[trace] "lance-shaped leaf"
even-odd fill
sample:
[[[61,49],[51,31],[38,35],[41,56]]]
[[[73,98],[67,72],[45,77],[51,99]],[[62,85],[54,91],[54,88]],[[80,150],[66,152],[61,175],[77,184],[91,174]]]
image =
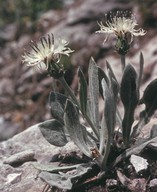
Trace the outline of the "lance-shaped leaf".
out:
[[[127,150],[124,151],[124,153],[120,154],[116,159],[113,165],[114,166],[115,166],[123,160],[127,158],[133,154],[140,154],[141,152],[141,150],[142,152],[144,148],[152,144],[153,143],[157,143],[157,138],[156,134],[152,135],[150,136],[152,137],[144,139],[143,142],[139,142],[138,140],[137,144],[136,144],[132,147],[127,149]]]
[[[106,65],[109,72],[109,76],[111,80],[112,78],[116,83],[118,87],[119,90],[120,88],[120,87],[115,75],[111,66],[108,61],[106,61]]]
[[[105,79],[106,82],[109,86],[109,80],[107,76],[103,70],[99,67],[98,66],[98,71],[99,85],[99,91],[103,99],[103,94],[102,83],[102,79]]]
[[[146,124],[150,121],[150,117],[152,116],[157,108],[157,79],[153,80],[150,84],[149,83],[145,90],[142,98],[139,103],[141,104],[144,103],[145,105],[145,109],[140,113],[140,117],[139,122],[135,125],[131,136],[133,139],[139,135],[141,130],[145,124]]]
[[[102,84],[104,99],[104,111],[102,123],[100,133],[100,151],[102,154],[104,146],[106,148],[104,152],[103,165],[104,168],[106,165],[107,159],[110,151],[110,147],[112,143],[114,129],[115,123],[116,112],[116,108],[114,100],[114,96],[113,95],[112,90],[110,90],[105,80],[103,78],[102,83]]]
[[[79,97],[80,101],[81,109],[84,115],[87,111],[87,83],[84,75],[80,67],[78,70],[79,84],[80,88],[79,93]]]
[[[63,118],[64,114],[64,110],[67,98],[65,95],[59,93],[53,92],[51,92],[49,97],[49,101],[51,109],[52,116],[59,121],[59,122],[64,123]]]
[[[114,98],[115,104],[116,104],[118,96],[119,90],[120,90],[120,86],[116,78],[112,68],[110,64],[109,65],[108,61],[106,61],[106,64],[108,71],[110,82],[110,86],[112,90]],[[120,114],[118,109],[116,109],[117,113],[116,112],[117,121],[119,125],[120,129],[122,125],[122,118]]]
[[[152,81],[146,88],[144,92],[142,100],[145,105],[145,110],[147,114],[149,117],[153,115],[153,114],[157,108],[157,79],[156,79]]]
[[[72,170],[73,171],[68,171],[68,173],[59,172],[59,174],[51,173],[43,171],[39,174],[40,179],[41,178],[47,183],[51,186],[66,190],[70,190],[79,180],[81,178],[87,173],[92,170],[91,165],[92,164],[84,164],[77,166],[76,169]]]
[[[93,58],[91,58],[89,64],[88,74],[89,78],[89,95],[90,103],[89,101],[90,105],[90,113],[91,119],[94,125],[97,129],[98,131],[99,129],[99,109],[98,105],[99,99],[99,85],[98,72],[98,68]]]
[[[86,143],[86,140],[84,136],[84,129],[82,129],[82,125],[80,124],[79,117],[79,113],[75,105],[69,100],[67,100],[65,108],[64,118],[65,126],[69,134],[71,139],[79,148],[83,153],[89,157],[91,157],[91,153],[89,148]]]
[[[65,135],[64,130],[64,125],[62,124],[58,121],[53,119],[54,120],[49,120],[44,122],[40,124],[39,123],[39,127],[41,131],[41,132],[45,138],[50,144],[61,147],[65,145],[68,142]]]
[[[135,69],[129,63],[124,70],[124,73],[122,78],[121,87],[120,93],[122,102],[124,106],[124,117],[122,122],[123,140],[126,147],[129,145],[130,135],[131,129],[134,119],[134,112],[136,107],[138,103],[138,95],[136,89],[137,91],[137,84],[136,86],[137,80],[137,75]]]
[[[137,92],[139,95],[139,90],[141,82],[143,72],[144,60],[143,55],[144,54],[140,53],[140,59],[139,64],[140,66],[139,73],[137,81]]]

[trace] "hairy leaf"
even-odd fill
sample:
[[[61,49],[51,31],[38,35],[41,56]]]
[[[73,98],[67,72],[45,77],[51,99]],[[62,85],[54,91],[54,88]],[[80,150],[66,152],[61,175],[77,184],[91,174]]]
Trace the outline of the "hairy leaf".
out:
[[[98,72],[98,68],[93,58],[91,58],[89,64],[88,74],[89,76],[89,89],[90,109],[91,119],[94,125],[97,129],[98,131],[99,129],[99,108],[98,104],[99,100],[99,87]]]
[[[104,153],[103,166],[106,166],[106,162],[110,151],[110,149],[112,142],[114,130],[115,123],[116,111],[116,106],[114,101],[114,97],[105,80],[103,78],[102,83],[102,84],[104,99],[105,102],[104,107],[104,111],[102,124],[100,132],[100,150],[101,154],[103,152],[103,148],[106,147],[106,149]]]
[[[49,97],[49,101],[51,109],[52,116],[60,122],[64,123],[63,119],[64,113],[65,104],[67,99],[68,98],[64,95],[59,93],[54,92],[51,92]]]
[[[75,170],[69,171],[66,173],[61,172],[58,174],[46,172],[44,171],[39,174],[40,179],[41,178],[47,183],[52,186],[62,189],[70,190],[78,181],[81,178],[88,172],[92,169],[91,166],[91,164],[84,164],[77,166]]]
[[[153,114],[157,108],[157,79],[156,79],[152,81],[146,88],[144,92],[142,100],[143,100],[143,104],[144,103],[146,108],[145,109],[145,110],[148,115],[149,116],[153,115]]]
[[[79,166],[83,164],[72,165],[70,166],[71,165],[65,166],[58,166],[51,164],[53,163],[49,164],[42,164],[44,163],[40,164],[42,163],[33,162],[32,165],[37,169],[41,171],[45,171],[53,173],[57,173],[61,171],[67,171],[75,169]]]
[[[68,190],[72,189],[73,184],[72,184],[71,180],[66,178],[63,176],[59,174],[51,173],[42,171],[39,175],[39,177],[43,180],[48,184],[51,186],[56,187],[60,189],[64,189]]]
[[[109,76],[111,80],[112,78],[117,86],[118,91],[120,88],[120,86],[116,78],[111,66],[110,65],[108,61],[106,61],[107,68],[109,72]]]
[[[39,123],[39,127],[41,131],[41,132],[45,138],[50,144],[61,147],[62,146],[63,146],[68,142],[65,135],[64,130],[64,125],[62,124],[58,121],[53,119],[54,120],[49,120],[44,122],[40,124]]]
[[[102,85],[101,82],[102,84],[102,79],[105,79],[106,82],[109,86],[109,80],[107,76],[103,70],[99,67],[98,66],[98,71],[99,85],[99,91],[103,99],[103,92]]]
[[[81,109],[84,115],[87,111],[87,83],[84,75],[80,67],[78,70],[79,81],[80,87],[79,94]]]
[[[124,144],[127,146],[129,144],[131,128],[134,121],[134,112],[136,107],[138,103],[138,95],[136,89],[137,91],[137,84],[136,86],[137,79],[137,75],[135,69],[130,65],[131,64],[127,65],[124,71],[123,78],[122,76],[121,88],[120,93],[122,102],[124,106],[125,111],[124,112],[124,117],[122,123],[123,138]]]
[[[66,104],[64,117],[65,125],[66,128],[72,140],[79,148],[83,153],[89,157],[91,157],[91,153],[89,148],[86,143],[86,140],[84,136],[84,131],[85,131],[80,123],[79,118],[79,113],[75,105],[69,100],[67,100]]]
[[[138,79],[137,86],[137,92],[139,95],[139,90],[141,82],[143,72],[144,60],[143,55],[144,54],[140,53],[140,62],[139,60],[140,67]]]
[[[142,143],[138,144],[138,143],[134,146],[128,149],[123,153],[117,157],[113,165],[114,166],[115,166],[123,160],[127,158],[133,154],[137,154],[141,153],[142,150],[148,145],[152,143],[157,143],[157,136],[156,136],[152,138],[149,138],[148,140],[148,138],[143,141]]]

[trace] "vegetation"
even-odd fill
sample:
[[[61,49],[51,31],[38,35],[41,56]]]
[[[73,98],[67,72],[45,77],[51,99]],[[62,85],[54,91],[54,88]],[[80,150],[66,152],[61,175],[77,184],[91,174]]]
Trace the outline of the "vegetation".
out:
[[[33,21],[37,20],[40,15],[44,12],[50,9],[58,9],[62,8],[62,0],[43,0],[45,1],[39,0],[7,0],[3,1],[0,1],[0,11],[1,15],[0,20],[0,26],[2,26],[8,23],[16,22]]]

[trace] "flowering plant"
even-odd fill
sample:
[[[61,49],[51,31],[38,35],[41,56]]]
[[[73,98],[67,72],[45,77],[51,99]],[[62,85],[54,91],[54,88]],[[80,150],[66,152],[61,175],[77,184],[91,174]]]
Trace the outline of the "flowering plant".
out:
[[[143,36],[146,32],[142,29],[135,30],[137,24],[133,18],[126,18],[125,15],[120,16],[118,15],[107,21],[105,26],[99,22],[100,32],[107,34],[107,36],[113,33],[119,43],[116,47],[118,54],[123,55],[122,65],[123,67],[123,73],[121,83],[119,84],[115,76],[112,68],[108,62],[106,64],[108,70],[104,71],[95,63],[93,58],[90,59],[88,71],[88,84],[81,68],[78,69],[79,85],[79,100],[75,95],[64,79],[64,67],[60,62],[60,57],[63,55],[68,55],[73,52],[68,46],[67,42],[62,40],[56,46],[53,34],[41,38],[38,44],[32,42],[31,46],[33,51],[24,53],[23,60],[28,66],[32,66],[39,69],[46,69],[50,76],[60,81],[68,94],[68,96],[51,91],[49,100],[53,119],[42,123],[39,126],[42,133],[47,140],[52,144],[61,147],[65,145],[72,140],[88,159],[88,163],[65,167],[52,168],[48,167],[51,173],[44,171],[40,173],[40,177],[45,180],[48,184],[65,189],[70,189],[75,186],[79,179],[81,177],[91,170],[94,165],[97,165],[100,172],[99,177],[105,174],[109,167],[113,167],[123,159],[134,153],[138,153],[150,142],[155,141],[156,137],[151,138],[149,141],[147,140],[140,144],[136,141],[142,128],[149,120],[157,108],[157,100],[155,93],[157,90],[157,80],[152,81],[147,87],[144,92],[142,99],[139,96],[139,90],[143,69],[144,60],[141,52],[139,61],[140,69],[139,75],[131,64],[124,65],[125,55],[128,51],[134,36]],[[145,109],[140,113],[138,122],[134,125],[134,113],[139,103],[145,103]],[[117,102],[119,98],[124,105],[124,117],[121,116],[119,112]],[[104,108],[102,117],[99,116],[99,98],[102,96]],[[117,151],[121,155],[116,157],[112,162],[109,161],[109,157],[113,151]],[[85,124],[80,122],[80,116],[84,119]],[[131,40],[128,39],[128,33],[130,34]],[[67,170],[67,174],[60,171]],[[74,173],[68,170],[75,169]],[[42,169],[38,164],[38,168],[42,170]],[[59,182],[54,182],[55,180],[59,180]]]

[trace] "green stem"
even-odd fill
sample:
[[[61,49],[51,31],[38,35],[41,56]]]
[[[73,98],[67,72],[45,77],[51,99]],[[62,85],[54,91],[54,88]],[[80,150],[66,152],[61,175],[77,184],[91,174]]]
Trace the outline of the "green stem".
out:
[[[65,80],[65,78],[64,77],[60,77],[58,80],[60,81],[64,88],[68,93],[72,99],[79,109],[90,126],[97,137],[98,138],[99,138],[99,134],[98,131],[94,126],[90,119],[86,113],[82,113],[84,112],[82,111],[79,103],[76,97],[69,86]]]

